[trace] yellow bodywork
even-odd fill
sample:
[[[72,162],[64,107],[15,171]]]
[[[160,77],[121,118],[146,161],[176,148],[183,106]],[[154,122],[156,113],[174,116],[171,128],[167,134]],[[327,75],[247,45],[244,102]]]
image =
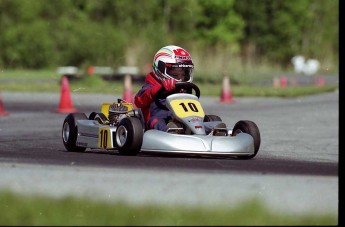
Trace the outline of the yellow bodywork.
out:
[[[103,103],[101,108],[101,112],[108,118],[109,118],[109,106],[113,104],[117,104],[116,103],[112,103],[108,102],[110,103]],[[128,112],[129,111],[133,110],[133,104],[131,103],[121,103],[122,105],[127,107],[128,108]]]
[[[184,118],[184,117],[195,116],[202,117],[202,119],[205,115],[205,114],[201,105],[199,101],[198,100],[190,99],[178,99],[170,101],[170,104],[177,117]]]

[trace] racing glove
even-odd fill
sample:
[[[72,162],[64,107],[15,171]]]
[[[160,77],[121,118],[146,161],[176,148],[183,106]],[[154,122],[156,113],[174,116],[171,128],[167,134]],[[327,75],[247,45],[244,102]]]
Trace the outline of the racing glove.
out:
[[[170,92],[174,90],[175,88],[176,80],[174,79],[167,79],[163,81],[162,84],[166,91]]]

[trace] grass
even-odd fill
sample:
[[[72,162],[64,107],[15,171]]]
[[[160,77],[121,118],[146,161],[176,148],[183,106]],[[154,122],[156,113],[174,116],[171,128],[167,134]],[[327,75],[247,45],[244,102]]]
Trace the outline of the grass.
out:
[[[150,205],[129,205],[123,202],[98,202],[90,200],[70,197],[65,197],[60,199],[56,199],[40,196],[25,196],[3,191],[0,194],[0,225],[4,225],[11,226],[15,225],[22,226],[26,225],[33,226],[46,226],[55,225],[66,226],[95,225],[100,226],[111,225],[132,226],[136,225],[147,226],[176,226],[180,225],[185,226],[190,225],[195,226],[199,225],[204,226],[215,225],[219,226],[230,225],[307,225],[337,225],[338,220],[335,214],[304,214],[298,215],[273,213],[259,201],[254,199],[246,201],[235,207],[231,208],[220,206],[202,207],[185,207]]]
[[[12,70],[10,71],[0,71],[0,91],[17,92],[60,92],[61,83],[60,85],[61,76],[58,73],[51,70],[41,70],[37,71],[29,70]],[[294,97],[329,92],[338,89],[338,85],[330,85],[318,86],[312,85],[277,87],[266,85],[253,85],[256,79],[252,77],[248,82],[248,77],[243,77],[242,81],[236,77],[234,83],[231,81],[231,90],[233,96],[279,97]],[[123,81],[107,81],[96,75],[90,76],[86,75],[79,79],[74,79],[70,78],[69,82],[71,90],[86,93],[122,94],[124,89],[124,85]],[[204,76],[194,82],[199,86],[202,96],[220,96],[222,87],[222,81],[216,80],[212,81],[208,79],[207,81]],[[132,88],[134,93],[139,90],[142,84],[138,83],[132,83]]]

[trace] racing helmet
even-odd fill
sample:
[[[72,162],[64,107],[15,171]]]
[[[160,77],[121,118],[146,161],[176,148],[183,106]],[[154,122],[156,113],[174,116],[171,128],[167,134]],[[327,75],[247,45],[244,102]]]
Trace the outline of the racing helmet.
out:
[[[189,53],[184,49],[180,47],[172,45],[170,45],[161,48],[155,55],[153,61],[153,71],[156,77],[159,81],[163,81],[167,79],[174,79],[177,81],[193,82],[193,74],[194,65],[191,57]],[[177,75],[181,73],[185,76],[183,80]]]

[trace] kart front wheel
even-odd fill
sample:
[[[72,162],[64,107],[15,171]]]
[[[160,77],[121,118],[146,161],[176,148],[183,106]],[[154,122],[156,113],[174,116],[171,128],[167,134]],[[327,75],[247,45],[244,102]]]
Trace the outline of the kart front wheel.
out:
[[[252,155],[246,156],[242,156],[239,158],[244,159],[250,159],[256,156],[258,152],[260,145],[261,141],[260,134],[259,130],[257,126],[254,122],[247,120],[240,120],[242,121],[238,121],[235,125],[232,132],[232,136],[235,136],[240,133],[245,133],[249,134],[253,137],[254,143],[254,154]]]
[[[141,149],[142,144],[143,140],[143,127],[141,121],[137,118],[133,117],[129,117],[127,118],[123,118],[120,122],[115,133],[115,139],[116,145],[120,154],[125,155],[134,155],[138,154]]]
[[[86,147],[80,147],[76,145],[77,138],[78,132],[77,120],[81,120],[88,119],[84,113],[72,113],[68,114],[63,123],[62,130],[62,137],[63,143],[67,151],[84,152],[86,149]]]
[[[204,118],[204,122],[221,121],[222,121],[220,117],[217,115],[205,115]]]

